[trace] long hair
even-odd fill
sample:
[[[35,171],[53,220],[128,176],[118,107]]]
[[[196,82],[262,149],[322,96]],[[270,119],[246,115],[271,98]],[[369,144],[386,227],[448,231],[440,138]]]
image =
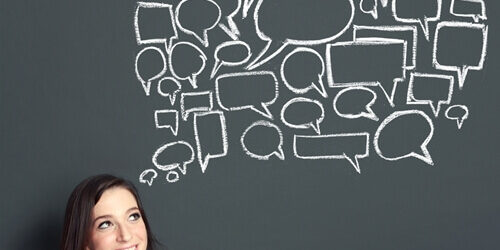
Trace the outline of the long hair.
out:
[[[62,238],[60,248],[62,250],[84,250],[85,247],[89,240],[89,230],[92,210],[104,192],[109,189],[115,187],[122,187],[130,191],[135,198],[143,220],[147,231],[147,235],[148,243],[147,250],[154,250],[159,245],[152,233],[144,210],[137,191],[134,185],[129,181],[107,174],[88,177],[75,187],[69,198],[67,203],[64,221]]]

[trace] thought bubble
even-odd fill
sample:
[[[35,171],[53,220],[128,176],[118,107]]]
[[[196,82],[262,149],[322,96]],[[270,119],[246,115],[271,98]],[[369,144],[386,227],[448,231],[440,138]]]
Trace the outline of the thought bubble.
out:
[[[419,110],[408,110],[404,111],[397,111],[392,114],[385,119],[380,125],[377,130],[374,136],[374,146],[375,150],[380,157],[386,160],[391,161],[396,161],[401,159],[413,157],[418,159],[430,165],[434,165],[433,161],[427,147],[433,136],[434,130],[434,126],[432,120],[423,112]],[[409,153],[400,156],[392,157],[387,156],[382,151],[379,144],[379,139],[387,125],[397,120],[404,119],[408,119],[412,117],[422,119],[429,127],[429,133],[423,142],[420,143],[420,147],[417,151],[413,151]],[[405,126],[399,129],[404,133],[408,133],[408,124],[405,124]],[[418,128],[413,131],[420,131]],[[406,140],[399,140],[406,142]]]
[[[194,151],[191,145],[184,141],[175,141],[177,142],[168,143],[164,145],[157,149],[153,155],[152,160],[154,166],[159,169],[163,171],[169,171],[177,169],[182,173],[185,174],[187,169],[187,165],[193,162],[194,158]],[[165,155],[173,155],[177,156],[178,154],[171,153],[181,149],[188,150],[190,155],[183,160],[179,162],[167,163],[169,164],[160,163],[158,160],[159,157]]]
[[[361,0],[359,5],[360,9],[363,13],[373,15],[371,16],[375,19],[378,19],[378,0]]]
[[[431,74],[412,72],[410,78],[407,96],[407,104],[429,105],[435,117],[438,117],[442,105],[446,104],[450,104],[453,93],[453,89],[454,77],[449,75]]]
[[[215,27],[218,23],[221,17],[221,10],[218,4],[212,0],[182,0],[176,8],[175,19],[181,31],[194,36],[207,48],[209,45],[208,36],[207,32]]]
[[[286,126],[297,129],[307,129],[311,128],[318,134],[320,134],[320,125],[324,118],[325,114],[323,106],[319,101],[301,97],[297,97],[290,100],[284,105],[281,111],[281,120]],[[318,107],[320,112],[319,111],[319,116],[314,118],[314,120],[304,121],[306,122],[297,124],[289,121],[285,118],[287,110],[290,106],[304,105],[304,104],[312,106],[307,109],[307,113],[313,113],[314,107]],[[302,114],[300,117],[303,118]]]
[[[418,0],[418,6],[415,6],[416,1],[412,0],[393,0],[392,5],[392,13],[396,21],[406,23],[418,23],[421,27],[427,40],[429,40],[429,22],[439,21],[441,17],[442,0]]]
[[[229,66],[229,67],[242,65],[246,63],[250,59],[251,55],[251,50],[249,46],[246,42],[240,41],[229,41],[221,44],[216,47],[214,54],[214,60],[215,58],[214,66],[211,73],[211,78],[213,78],[218,71],[221,66]]]
[[[250,109],[270,119],[274,118],[268,108],[278,97],[278,82],[273,72],[269,71],[257,71],[255,72],[248,72],[224,74],[216,78],[216,95],[219,106],[226,111],[233,111],[246,109]]]
[[[268,121],[261,120],[253,123],[244,131],[240,139],[240,142],[244,152],[251,157],[261,160],[269,160],[270,157],[274,155],[281,160],[285,160],[285,157],[282,146],[283,144],[283,136],[281,131],[278,126]],[[255,136],[254,130],[256,130],[259,128],[264,128],[269,130],[277,134],[279,138],[279,142],[277,146],[272,151],[267,153],[257,152],[251,150],[247,146],[248,141],[247,136],[249,133]],[[262,141],[262,143],[267,143],[266,141]]]
[[[197,112],[202,112],[211,111],[213,108],[213,99],[211,91],[204,91],[202,92],[190,92],[181,94],[180,109],[181,109],[182,119],[186,121],[188,118],[190,113]]]
[[[155,122],[156,128],[166,128],[170,129],[174,136],[177,136],[178,132],[179,119],[178,118],[178,111],[176,110],[167,109],[163,110],[156,110],[155,113]]]
[[[207,58],[203,51],[193,44],[188,42],[178,42],[172,47],[169,58],[169,64],[171,69],[172,75],[178,79],[183,80],[188,80],[194,89],[198,88],[197,83],[197,76],[204,70],[206,63]],[[196,64],[197,61],[201,63]]]
[[[173,40],[178,38],[178,36],[171,4],[147,2],[139,2],[134,17],[134,24],[137,42],[139,45],[159,43],[160,44],[166,44],[167,50],[168,52],[171,47]]]
[[[202,171],[204,173],[208,166],[210,159],[218,158],[226,156],[228,151],[226,123],[224,114],[220,111],[209,111],[211,112],[197,113],[194,114],[194,123],[193,121],[195,140],[196,140],[198,160]],[[217,139],[216,137],[220,135]]]
[[[178,173],[175,171],[169,171],[166,176],[166,178],[167,182],[172,183],[176,182],[178,181],[180,177]]]
[[[487,19],[486,12],[486,8],[484,0],[451,0],[450,11],[451,14],[455,16],[462,17],[472,17],[475,22],[479,22],[481,20],[485,20]],[[473,4],[479,5],[480,10],[477,12],[468,12],[468,10],[473,9],[470,5],[474,5]],[[461,12],[461,11],[465,11],[466,12]]]
[[[364,87],[351,87],[340,90],[333,100],[333,107],[335,112],[341,117],[349,119],[355,119],[363,117],[376,121],[380,120],[379,119],[372,109],[373,104],[377,101],[377,94],[372,90],[368,88]],[[371,100],[365,105],[365,109],[357,113],[346,113],[340,112],[337,106],[340,99],[344,96],[354,92],[369,92],[372,96]]]
[[[334,40],[346,32],[351,25],[354,17],[355,7],[352,0],[321,1],[309,2],[301,0],[276,0],[270,1],[258,0],[254,14],[254,20],[257,34],[260,39],[267,42],[265,47],[247,68],[252,70],[265,63],[280,53],[287,45],[298,45],[307,46],[323,44]]]
[[[154,179],[158,176],[157,172],[153,169],[146,169],[148,170],[144,170],[140,175],[139,180],[140,183],[146,183],[150,186],[152,186]]]
[[[172,77],[163,77],[159,82],[157,88],[158,93],[162,96],[164,97],[168,97],[172,106],[173,104],[174,106],[177,95],[180,91],[182,87],[179,81]]]
[[[152,47],[145,47],[137,54],[135,62],[135,71],[137,79],[140,81],[143,88],[147,96],[151,95],[150,94],[151,81],[155,80],[161,77],[167,70],[166,59],[163,53],[160,49],[150,46]],[[161,65],[162,69],[159,72],[151,73],[152,75],[143,76],[141,72],[144,70],[139,70],[141,64],[142,65],[146,63],[139,60],[144,60],[143,57],[150,57],[147,59],[151,59],[151,57],[154,57],[154,60],[158,60],[155,62],[147,62],[156,65]],[[151,67],[147,67],[148,69]]]
[[[456,120],[458,129],[461,129],[462,126],[464,121],[468,118],[469,114],[469,110],[468,110],[467,106],[463,105],[455,105],[448,107],[448,108],[445,113],[446,118],[450,119],[451,120]],[[460,112],[461,110],[463,114],[457,114],[454,112]]]
[[[304,47],[299,47],[290,52],[284,59],[281,65],[280,73],[285,85],[293,92],[296,94],[303,94],[313,89],[326,98],[328,97],[327,93],[323,84],[322,78],[324,74],[325,68],[323,59],[319,53],[312,49]]]
[[[234,40],[238,40],[238,37],[240,34],[239,30],[236,24],[233,19],[239,12],[242,5],[242,0],[225,0],[227,1],[222,1],[218,4],[221,10],[221,15],[225,17],[226,24],[222,21],[218,24],[220,28]]]

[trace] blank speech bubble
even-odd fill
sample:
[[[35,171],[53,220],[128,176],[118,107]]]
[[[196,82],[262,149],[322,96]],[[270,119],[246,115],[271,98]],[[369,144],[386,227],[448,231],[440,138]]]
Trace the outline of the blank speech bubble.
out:
[[[157,90],[160,95],[164,97],[168,97],[172,106],[173,104],[174,106],[177,95],[180,91],[182,87],[179,81],[172,77],[163,77],[159,82],[157,86]]]
[[[290,100],[284,105],[281,111],[281,121],[287,126],[291,128],[300,129],[307,129],[311,128],[318,134],[320,134],[320,125],[324,118],[325,114],[323,106],[319,101],[307,98],[298,97]],[[313,121],[306,121],[305,123],[295,124],[290,122],[285,118],[285,114],[287,110],[290,106],[296,105],[307,104],[317,107],[319,107],[320,111],[320,116]],[[313,108],[308,109],[312,110]]]
[[[254,21],[257,34],[261,40],[268,42],[265,47],[247,68],[252,70],[265,63],[277,55],[288,45],[298,45],[307,46],[323,44],[334,40],[346,32],[351,25],[354,17],[355,7],[352,0],[321,1],[309,2],[301,0],[258,0],[254,14]]]
[[[150,46],[144,48],[137,54],[135,62],[135,71],[137,79],[140,81],[143,88],[147,96],[151,95],[150,94],[151,81],[155,80],[161,77],[167,70],[166,59],[162,51],[155,47]],[[160,64],[162,67],[162,69],[154,75],[150,76],[142,76],[139,64],[144,64],[144,62],[140,62],[141,59],[146,56],[146,55],[150,57],[152,56],[156,57],[155,60],[160,59],[161,61],[160,63],[156,62],[156,64]]]
[[[187,165],[193,162],[194,158],[194,151],[191,145],[184,141],[175,141],[177,142],[168,143],[158,148],[153,155],[152,160],[154,166],[159,169],[163,171],[169,171],[177,169],[184,174],[186,173],[186,169]],[[175,151],[176,146],[182,148],[182,147],[187,148],[190,152],[190,156],[186,159],[180,162],[176,162],[168,164],[163,164],[158,162],[158,157],[163,154],[168,154],[168,151]]]
[[[335,112],[341,117],[348,119],[355,119],[363,117],[376,121],[380,120],[371,108],[377,99],[377,95],[374,91],[370,89],[365,87],[360,86],[358,87],[351,87],[343,89],[337,94],[333,100],[333,107]],[[337,106],[339,101],[343,95],[350,92],[367,92],[372,95],[372,99],[365,106],[365,110],[361,111],[357,113],[344,113],[340,112]]]
[[[462,17],[468,17],[473,18],[474,22],[478,22],[481,20],[487,20],[486,12],[486,8],[484,0],[451,0],[450,11],[451,14],[455,16]],[[468,12],[468,10],[473,9],[470,5],[474,5],[475,3],[480,9],[480,10],[474,13],[475,12]],[[464,11],[466,12],[461,12]]]
[[[369,147],[370,135],[366,132],[362,132],[358,133],[343,133],[339,134],[317,135],[310,136],[308,135],[294,135],[293,149],[295,157],[302,159],[311,159],[315,160],[320,159],[347,159],[359,174],[360,171],[359,159],[365,158],[369,156]]]
[[[194,92],[182,93],[181,96],[180,106],[181,110],[182,119],[186,121],[188,118],[190,113],[197,112],[205,112],[213,110],[213,96],[212,91],[204,91],[202,92]]]
[[[172,42],[179,37],[178,36],[171,4],[148,2],[139,2],[135,12],[134,21],[134,25],[137,43],[140,45],[157,43],[160,44],[166,44],[167,52],[171,48]]]
[[[393,0],[392,5],[392,13],[396,21],[404,23],[418,23],[421,27],[427,40],[429,40],[429,22],[439,21],[441,17],[442,0],[418,0],[418,6],[414,6],[417,1],[413,0]]]
[[[261,160],[268,160],[273,154],[281,160],[285,160],[285,157],[282,146],[283,144],[283,136],[281,131],[278,126],[268,121],[261,120],[254,123],[249,126],[243,133],[240,139],[240,142],[244,152],[251,157]],[[248,133],[257,128],[255,127],[267,128],[271,130],[277,134],[279,138],[279,142],[275,149],[271,152],[267,154],[260,154],[251,150],[246,146],[247,142],[246,138]]]
[[[209,111],[211,112],[197,113],[194,114],[194,120],[193,124],[196,143],[198,160],[202,171],[204,173],[208,166],[210,159],[218,158],[226,156],[228,151],[226,123],[224,114],[220,111]],[[218,133],[220,134],[220,138],[214,138],[214,134]]]
[[[156,128],[166,128],[170,129],[174,136],[177,136],[178,132],[179,118],[178,111],[176,110],[166,109],[164,110],[156,110],[154,114],[155,124]]]
[[[216,78],[216,95],[219,106],[226,111],[233,111],[246,109],[250,109],[272,120],[273,116],[267,107],[272,105],[278,97],[278,82],[273,72],[269,71],[256,71],[254,72],[248,72],[224,74]]]
[[[212,29],[218,24],[221,17],[221,10],[218,4],[212,0],[182,0],[177,7],[175,13],[175,19],[181,31],[192,35],[206,47],[209,46],[208,36],[207,32]]]
[[[284,59],[281,65],[280,73],[285,85],[293,92],[296,94],[303,94],[313,89],[320,93],[324,98],[328,97],[327,93],[323,84],[322,78],[325,70],[324,61],[320,54],[316,51],[310,48],[303,47],[299,47],[290,52]],[[303,86],[296,86],[298,85],[305,85]]]
[[[227,24],[221,22],[217,25],[234,40],[238,40],[238,36],[240,35],[240,32],[236,24],[233,19],[239,12],[242,6],[242,0],[231,0],[229,1],[225,0],[227,1],[221,1],[219,6],[221,10],[221,16],[225,16],[225,20]]]
[[[458,84],[460,89],[464,87],[465,80],[469,70],[482,70],[487,51],[487,45],[488,27],[483,24],[478,24],[462,22],[440,22],[437,26],[434,37],[433,56],[433,64],[436,69],[448,71],[456,71],[458,76]],[[444,46],[439,44],[444,42]],[[475,56],[472,59],[471,54]]]
[[[222,43],[216,47],[214,54],[214,60],[215,58],[214,66],[211,73],[211,78],[213,78],[218,71],[221,66],[227,66],[231,67],[245,64],[250,59],[251,55],[251,50],[249,46],[246,42],[240,41],[228,41]]]
[[[144,170],[140,175],[139,180],[140,183],[146,183],[149,185],[147,186],[152,186],[154,179],[158,176],[157,172],[153,169],[146,169],[148,170]]]
[[[448,107],[448,108],[445,113],[446,118],[452,120],[456,120],[458,129],[461,129],[462,126],[464,121],[468,118],[469,114],[469,111],[467,106],[463,105],[455,105]],[[460,112],[460,111],[464,114],[460,115],[455,114],[455,112]]]
[[[360,9],[363,13],[373,15],[371,16],[375,19],[378,19],[378,1],[380,0],[361,0],[359,6]]]
[[[449,105],[452,99],[454,78],[453,76],[437,74],[431,74],[412,72],[410,78],[407,96],[407,104],[425,105],[429,105],[435,117],[438,117],[442,105]]]
[[[169,63],[171,70],[173,76],[180,80],[188,80],[194,89],[198,88],[197,83],[197,76],[204,70],[206,63],[207,58],[203,51],[195,45],[191,43],[187,42],[178,42],[172,47],[169,58]],[[200,61],[202,63],[197,64],[196,61]]]

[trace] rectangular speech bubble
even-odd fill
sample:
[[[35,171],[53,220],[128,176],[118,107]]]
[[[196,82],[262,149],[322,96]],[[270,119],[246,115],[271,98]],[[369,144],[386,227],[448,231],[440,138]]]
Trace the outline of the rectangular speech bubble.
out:
[[[194,120],[193,124],[196,143],[198,160],[202,171],[204,173],[208,166],[210,159],[223,157],[227,155],[228,149],[227,134],[225,117],[222,111],[209,111],[211,112],[195,113],[194,116]]]
[[[166,109],[164,110],[156,110],[154,115],[156,128],[167,128],[171,130],[174,136],[177,136],[178,131],[179,119],[178,110]]]
[[[213,102],[212,91],[203,91],[201,92],[194,92],[182,93],[181,96],[180,104],[182,119],[187,120],[190,113],[195,112],[205,112],[213,110]]]
[[[165,44],[168,51],[171,47],[172,41],[178,37],[174,17],[172,6],[171,4],[149,2],[139,2],[134,16],[134,25],[137,44],[141,45],[148,44]]]
[[[425,105],[429,105],[435,117],[438,117],[442,105],[449,105],[452,99],[454,78],[453,76],[438,74],[431,74],[412,72],[410,78],[407,96],[407,104]]]

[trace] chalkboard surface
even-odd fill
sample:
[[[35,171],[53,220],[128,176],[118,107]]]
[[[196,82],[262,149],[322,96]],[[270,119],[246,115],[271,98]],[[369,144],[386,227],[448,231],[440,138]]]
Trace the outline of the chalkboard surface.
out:
[[[238,1],[200,0],[142,2],[132,1],[15,1],[0,2],[0,126],[1,220],[0,249],[58,249],[65,205],[72,188],[85,177],[108,172],[131,180],[138,186],[156,237],[170,249],[497,249],[500,244],[500,191],[498,94],[500,89],[495,72],[499,66],[498,1],[446,0],[337,0],[333,1],[245,0]]]

